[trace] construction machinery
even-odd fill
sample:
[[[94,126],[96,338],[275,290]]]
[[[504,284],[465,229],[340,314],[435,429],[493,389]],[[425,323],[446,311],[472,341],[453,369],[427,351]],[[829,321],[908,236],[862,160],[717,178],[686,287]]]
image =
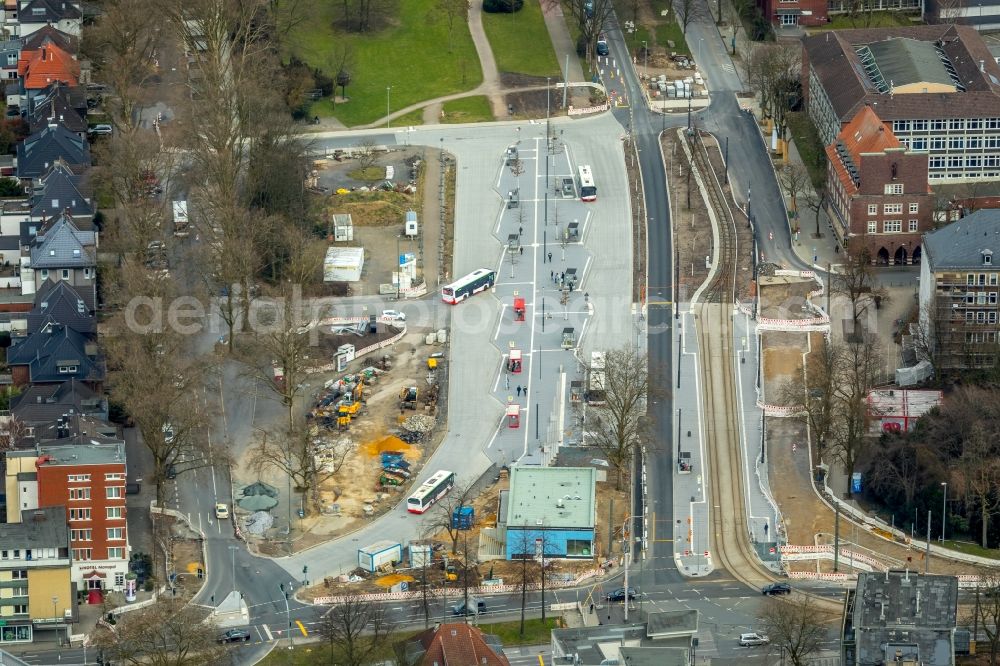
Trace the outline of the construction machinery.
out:
[[[401,412],[403,409],[416,410],[418,402],[418,390],[416,386],[411,386],[402,388],[399,395],[399,403]]]

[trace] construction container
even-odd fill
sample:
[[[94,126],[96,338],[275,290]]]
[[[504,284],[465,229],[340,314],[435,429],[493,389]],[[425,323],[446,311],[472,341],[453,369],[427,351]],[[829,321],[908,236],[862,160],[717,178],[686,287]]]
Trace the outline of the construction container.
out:
[[[410,567],[415,568],[421,568],[427,566],[431,566],[433,558],[433,551],[432,544],[428,542],[410,542],[408,546],[410,562]]]
[[[374,573],[387,565],[399,564],[402,560],[402,546],[397,542],[386,540],[377,542],[359,549],[358,552],[358,563],[360,567],[366,571]]]
[[[474,508],[470,506],[461,506],[454,509],[451,519],[451,525],[452,529],[463,530],[467,530],[472,529],[474,522]]]

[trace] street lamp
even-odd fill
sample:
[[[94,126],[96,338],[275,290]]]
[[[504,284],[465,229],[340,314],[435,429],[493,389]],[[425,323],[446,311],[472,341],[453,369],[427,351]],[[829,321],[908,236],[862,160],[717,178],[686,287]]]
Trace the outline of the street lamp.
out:
[[[387,108],[386,125],[387,129],[390,128],[390,117],[389,119],[390,111],[390,96],[391,86],[386,86],[387,100]]]
[[[51,598],[53,605],[53,620],[54,626],[58,624],[57,605],[59,600],[58,596],[54,596]],[[62,641],[61,636],[57,633],[60,645],[62,645]]]
[[[231,545],[228,547],[231,552],[231,572],[233,584],[233,591],[236,592],[235,569],[235,553],[239,548],[236,546]]]
[[[293,590],[292,583],[289,581],[287,591],[284,583],[280,583],[279,587],[284,597],[286,608],[287,629],[289,642],[288,649],[293,650],[293,639],[291,627],[290,613],[290,609],[288,601],[290,592]]]
[[[943,545],[945,538],[946,527],[947,489],[947,482],[942,482],[943,490],[942,513],[941,541]]]

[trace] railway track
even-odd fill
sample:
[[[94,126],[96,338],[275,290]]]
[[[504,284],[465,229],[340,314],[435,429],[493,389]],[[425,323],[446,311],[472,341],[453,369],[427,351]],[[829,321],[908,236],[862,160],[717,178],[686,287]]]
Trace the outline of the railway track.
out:
[[[737,237],[735,223],[730,209],[725,200],[724,192],[716,176],[700,133],[693,133],[688,138],[694,166],[702,176],[708,196],[708,203],[716,217],[717,223],[715,242],[718,252],[718,259],[715,272],[702,295],[702,302],[719,303],[732,303],[735,298],[735,283],[737,252]]]

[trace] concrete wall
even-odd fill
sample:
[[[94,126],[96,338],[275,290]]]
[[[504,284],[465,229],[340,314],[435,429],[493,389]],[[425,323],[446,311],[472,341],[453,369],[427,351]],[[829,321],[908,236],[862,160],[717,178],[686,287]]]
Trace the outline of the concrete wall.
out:
[[[30,619],[49,619],[55,617],[62,618],[66,609],[71,609],[75,603],[75,599],[71,597],[70,570],[68,566],[60,568],[28,569],[29,611]],[[53,615],[53,598],[57,598],[55,605],[55,615]]]

